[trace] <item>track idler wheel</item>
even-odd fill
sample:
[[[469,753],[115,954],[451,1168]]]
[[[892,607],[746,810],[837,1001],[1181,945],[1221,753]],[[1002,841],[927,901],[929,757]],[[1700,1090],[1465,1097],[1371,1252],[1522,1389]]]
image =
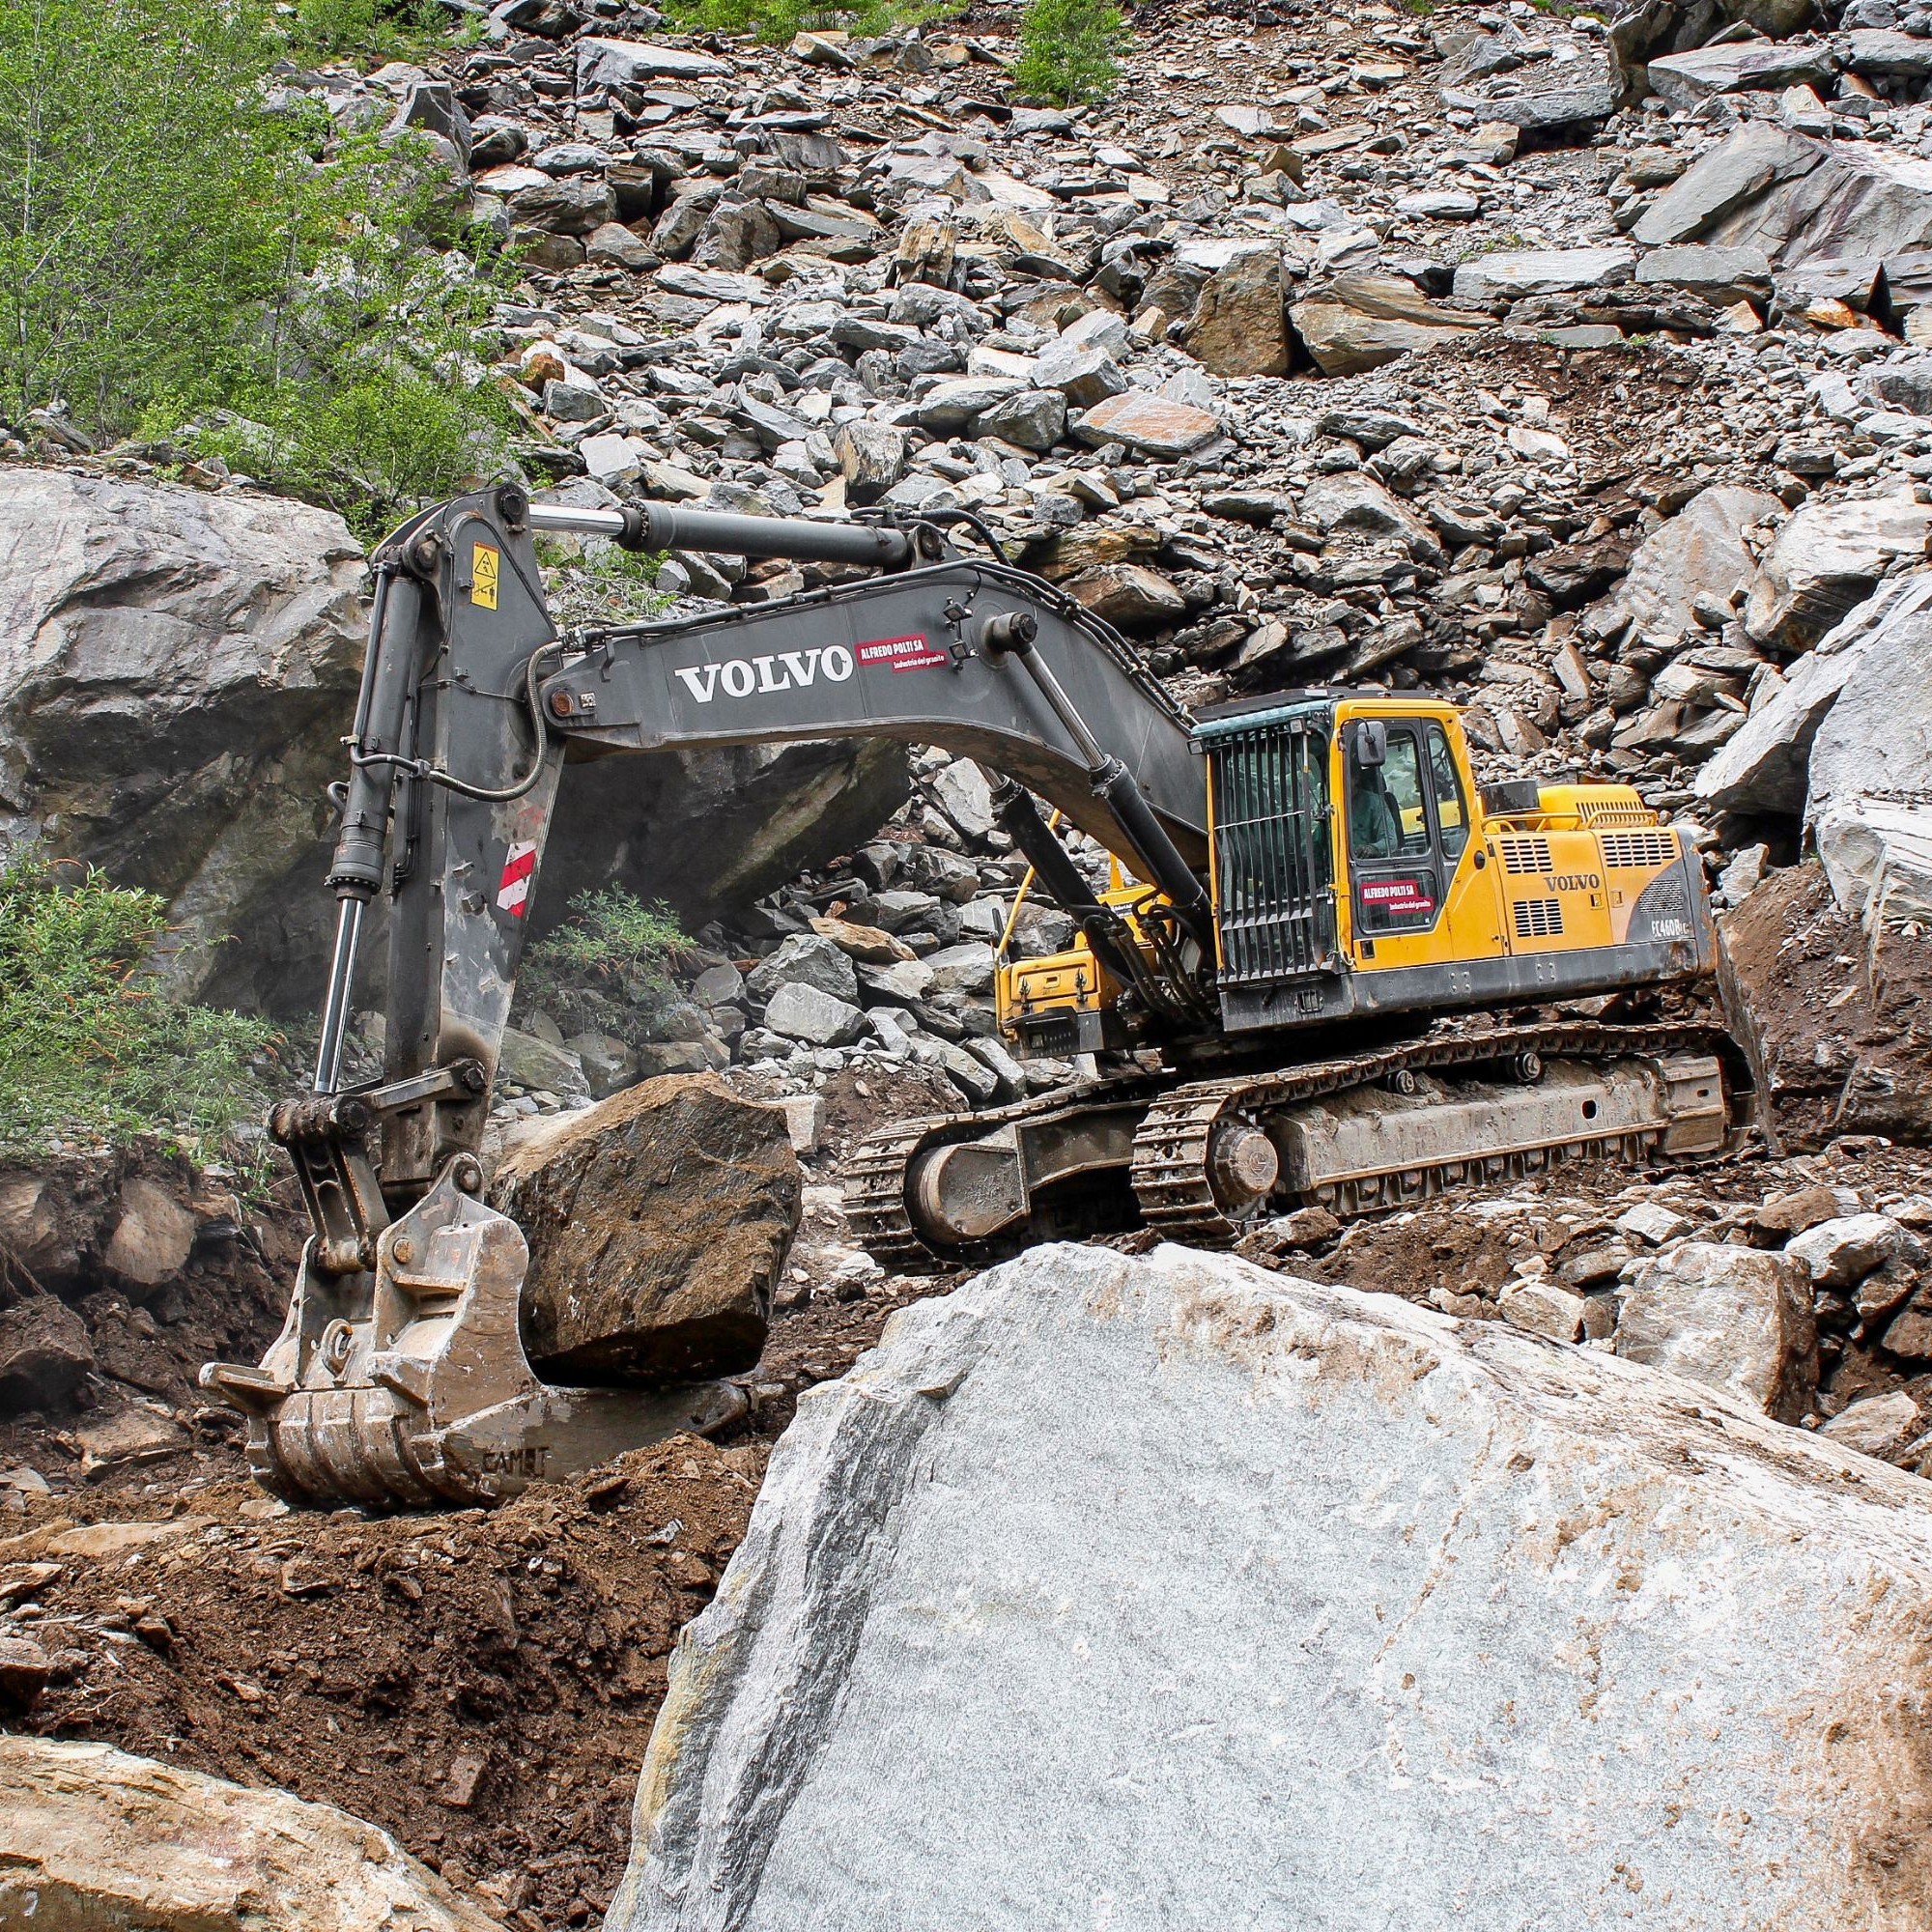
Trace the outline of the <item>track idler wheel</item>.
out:
[[[1257,1209],[1276,1186],[1281,1175],[1280,1155],[1268,1134],[1251,1122],[1236,1120],[1218,1128],[1208,1157],[1209,1179],[1217,1203],[1229,1216],[1239,1218]]]

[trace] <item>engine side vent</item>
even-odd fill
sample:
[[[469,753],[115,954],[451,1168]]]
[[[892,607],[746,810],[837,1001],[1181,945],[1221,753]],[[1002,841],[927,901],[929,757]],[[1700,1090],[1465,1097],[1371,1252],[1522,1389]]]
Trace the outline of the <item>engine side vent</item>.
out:
[[[1669,863],[1679,855],[1676,834],[1665,831],[1606,832],[1600,835],[1605,869],[1652,869]]]
[[[1518,939],[1544,938],[1561,936],[1564,928],[1561,900],[1553,898],[1518,900],[1513,906],[1515,932]]]
[[[1548,839],[1539,836],[1501,837],[1497,842],[1506,871],[1514,876],[1547,873],[1553,869]]]

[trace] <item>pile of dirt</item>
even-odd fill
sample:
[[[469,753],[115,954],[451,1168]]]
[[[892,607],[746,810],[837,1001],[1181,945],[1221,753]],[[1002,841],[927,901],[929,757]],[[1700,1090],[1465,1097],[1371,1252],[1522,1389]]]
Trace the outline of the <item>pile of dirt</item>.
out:
[[[0,1600],[54,1662],[53,1680],[17,1727],[65,1738],[95,1738],[162,1761],[328,1802],[388,1829],[411,1851],[525,1931],[584,1922],[603,1911],[627,1857],[631,1797],[677,1632],[704,1604],[744,1531],[767,1459],[761,1443],[726,1449],[683,1436],[561,1485],[544,1486],[495,1511],[384,1518],[292,1511],[242,1483],[218,1484],[167,1500],[71,1495],[32,1504],[20,1531],[0,1542]]]
[[[1721,922],[1720,975],[1733,1030],[1749,1056],[1771,1124],[1787,1150],[1816,1149],[1833,1133],[1873,1133],[1924,1145],[1932,1137],[1932,948],[1918,929],[1866,932],[1838,907],[1823,867],[1814,862],[1776,870]]]

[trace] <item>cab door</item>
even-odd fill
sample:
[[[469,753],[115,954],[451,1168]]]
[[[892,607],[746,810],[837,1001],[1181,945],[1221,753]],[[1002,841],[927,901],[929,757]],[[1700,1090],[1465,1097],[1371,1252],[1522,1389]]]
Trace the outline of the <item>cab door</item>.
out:
[[[1359,958],[1376,959],[1378,943],[1403,935],[1428,932],[1438,920],[1451,862],[1444,850],[1433,778],[1419,720],[1366,719],[1349,728],[1347,817],[1351,923]]]

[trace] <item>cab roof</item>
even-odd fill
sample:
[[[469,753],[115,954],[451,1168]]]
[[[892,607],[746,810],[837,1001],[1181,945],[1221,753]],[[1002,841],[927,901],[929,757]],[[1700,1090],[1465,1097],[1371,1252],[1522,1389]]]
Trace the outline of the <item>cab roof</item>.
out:
[[[1392,718],[1453,717],[1457,707],[1434,696],[1375,690],[1356,690],[1341,687],[1312,687],[1252,696],[1202,708],[1194,714],[1193,735],[1198,742],[1207,742],[1295,721],[1331,725],[1338,713],[1367,709]]]

